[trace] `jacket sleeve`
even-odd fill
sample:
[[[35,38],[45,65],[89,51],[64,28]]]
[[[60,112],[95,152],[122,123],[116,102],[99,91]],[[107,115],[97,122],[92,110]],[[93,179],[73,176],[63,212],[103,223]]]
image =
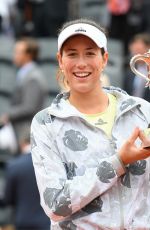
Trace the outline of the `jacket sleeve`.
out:
[[[114,185],[115,185],[119,176],[125,173],[125,171],[121,163],[116,155],[112,156],[105,160],[99,161],[98,165],[93,168],[86,168],[84,173],[80,176],[74,176],[68,180],[67,173],[57,147],[56,142],[53,136],[53,131],[48,130],[44,123],[38,121],[35,116],[32,122],[31,129],[31,136],[32,156],[36,177],[41,199],[41,204],[46,214],[54,221],[62,221],[67,217],[80,210],[88,204],[97,197],[108,190]]]

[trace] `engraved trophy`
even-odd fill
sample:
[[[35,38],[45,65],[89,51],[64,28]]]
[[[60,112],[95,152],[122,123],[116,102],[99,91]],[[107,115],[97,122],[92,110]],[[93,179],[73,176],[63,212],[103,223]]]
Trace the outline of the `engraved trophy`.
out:
[[[131,70],[138,76],[139,76],[145,79],[146,81],[146,83],[145,87],[149,87],[150,90],[150,50],[149,48],[148,52],[143,54],[144,55],[138,54],[136,55],[131,58],[130,63]],[[147,67],[147,75],[145,75],[137,70],[135,66],[135,65],[137,61],[141,61],[145,62],[145,63]],[[146,146],[143,147],[143,148],[148,150],[150,149],[150,145]]]
[[[146,84],[145,87],[149,87],[150,90],[150,48],[147,53],[142,54],[138,54],[132,57],[130,61],[130,65],[131,69],[136,75],[141,77],[145,79],[146,80]],[[145,63],[147,67],[147,76],[137,70],[135,66],[137,61],[141,61],[145,62]]]

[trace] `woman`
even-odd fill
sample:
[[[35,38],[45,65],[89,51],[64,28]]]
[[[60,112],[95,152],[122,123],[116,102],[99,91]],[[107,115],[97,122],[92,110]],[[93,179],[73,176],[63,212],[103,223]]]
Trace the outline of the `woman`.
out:
[[[100,76],[107,63],[108,57],[106,36],[99,26],[92,21],[80,19],[65,24],[60,33],[58,39],[58,58],[59,66],[64,76],[64,82],[68,89],[68,92],[59,94],[54,101],[51,106],[40,112],[33,119],[31,130],[32,154],[38,186],[41,198],[41,203],[46,213],[51,218],[51,229],[91,230],[106,229],[150,229],[150,182],[149,178],[150,166],[150,150],[142,148],[150,144],[150,139],[141,131],[145,129],[148,135],[149,131],[147,128],[150,123],[150,104],[139,98],[131,97],[120,90],[113,87],[104,90],[101,86]]]

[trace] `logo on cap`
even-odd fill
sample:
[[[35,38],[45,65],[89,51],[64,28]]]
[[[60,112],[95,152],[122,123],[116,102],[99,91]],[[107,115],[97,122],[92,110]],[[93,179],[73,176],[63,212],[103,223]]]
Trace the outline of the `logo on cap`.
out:
[[[83,28],[81,27],[77,29],[76,28],[75,32],[85,32],[87,31]]]

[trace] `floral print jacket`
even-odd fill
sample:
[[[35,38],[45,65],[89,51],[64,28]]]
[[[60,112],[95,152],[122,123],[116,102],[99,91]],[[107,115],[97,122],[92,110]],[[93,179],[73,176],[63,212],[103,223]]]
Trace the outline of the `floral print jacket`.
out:
[[[117,152],[125,141],[131,134],[135,127],[139,127],[144,130],[150,125],[150,104],[142,99],[129,96],[120,89],[111,87],[104,90],[116,96],[117,100],[117,114],[112,132],[112,136],[110,140],[101,129],[93,126],[86,121],[80,112],[66,101],[68,93],[59,94],[53,102],[51,106],[37,113],[33,119],[31,127],[31,136],[32,156],[36,177],[41,199],[41,204],[47,215],[51,220],[51,230],[100,230],[104,229],[121,230],[150,230],[150,158],[144,160],[140,160],[124,167],[117,156]],[[140,146],[140,139],[135,143]]]

